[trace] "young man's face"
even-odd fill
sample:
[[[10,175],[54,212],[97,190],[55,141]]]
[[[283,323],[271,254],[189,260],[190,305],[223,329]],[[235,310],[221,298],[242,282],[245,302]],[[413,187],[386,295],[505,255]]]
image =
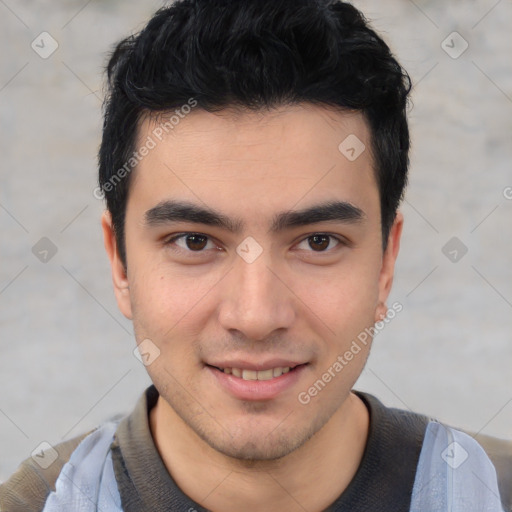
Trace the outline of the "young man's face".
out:
[[[223,111],[220,115],[193,109],[161,142],[153,133],[159,122],[146,120],[140,127],[138,149],[151,137],[157,144],[139,164],[132,177],[125,221],[127,276],[123,273],[107,214],[103,221],[107,247],[112,259],[114,283],[120,310],[133,321],[137,342],[149,339],[161,351],[147,369],[167,408],[213,448],[232,457],[247,459],[276,459],[303,445],[342,408],[366,361],[370,345],[359,344],[361,350],[341,366],[334,364],[347,352],[358,335],[380,318],[391,284],[401,227],[401,215],[393,226],[387,251],[382,251],[379,193],[373,168],[368,127],[360,114],[337,112],[305,104],[264,113]],[[322,213],[295,219],[292,213],[323,206],[338,203],[329,221]],[[367,148],[354,160],[360,147],[342,153],[338,147],[350,134],[363,142]],[[201,214],[191,215],[192,207],[213,212],[223,221],[211,226]],[[307,392],[327,371],[332,377],[314,392]],[[176,204],[190,206],[176,219]],[[170,239],[185,233],[197,234],[192,236]]]

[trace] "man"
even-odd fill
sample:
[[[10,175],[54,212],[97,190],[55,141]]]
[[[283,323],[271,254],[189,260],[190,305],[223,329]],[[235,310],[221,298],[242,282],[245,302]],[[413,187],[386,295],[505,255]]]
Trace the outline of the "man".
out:
[[[132,414],[55,447],[60,459],[45,471],[27,460],[1,489],[0,507],[9,511],[270,511],[285,510],[392,511],[502,511],[494,466],[473,438],[421,415],[386,408],[373,396],[351,390],[366,363],[376,326],[400,311],[399,303],[387,308],[403,223],[398,207],[407,181],[409,138],[405,111],[411,82],[382,40],[369,27],[360,13],[349,4],[316,0],[262,2],[255,0],[182,0],[157,12],[140,34],[119,43],[108,65],[109,85],[99,163],[100,190],[108,202],[102,225],[118,306],[132,320],[141,356],[154,385],[147,389]]]

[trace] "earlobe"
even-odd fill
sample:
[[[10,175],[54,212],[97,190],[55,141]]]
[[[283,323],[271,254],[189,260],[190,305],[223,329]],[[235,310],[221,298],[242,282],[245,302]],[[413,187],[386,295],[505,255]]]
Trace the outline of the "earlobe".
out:
[[[110,212],[107,209],[102,216],[101,222],[104,240],[104,245],[111,264],[112,281],[118,306],[123,315],[129,319],[132,318],[130,294],[129,287],[129,283],[126,271],[120,258]]]
[[[381,321],[386,317],[388,309],[387,305],[383,302],[379,302],[375,312],[375,317],[374,321],[377,322]]]

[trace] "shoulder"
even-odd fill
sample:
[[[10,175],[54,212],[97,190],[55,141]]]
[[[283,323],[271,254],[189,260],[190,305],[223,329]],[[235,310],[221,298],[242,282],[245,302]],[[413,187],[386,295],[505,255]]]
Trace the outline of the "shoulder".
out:
[[[48,495],[55,490],[55,483],[63,467],[68,461],[72,453],[80,443],[91,431],[56,445],[50,450],[45,451],[28,458],[22,462],[16,471],[7,481],[0,485],[0,510],[7,512],[40,512],[44,507]],[[57,458],[53,460],[56,454]]]
[[[506,440],[478,433],[477,434],[470,432],[464,431],[469,435],[483,448],[494,466],[497,474],[499,490],[506,511],[512,511],[512,440]]]
[[[467,482],[478,477],[487,483],[501,499],[505,510],[512,512],[512,441],[463,431],[443,424],[434,418],[407,410],[397,409],[384,406],[377,398],[367,393],[355,391],[368,407],[375,428],[378,427],[381,444],[392,446],[393,459],[398,467],[407,468],[407,472],[414,471],[417,485],[420,465],[424,475],[435,473],[437,468],[437,475],[454,476],[460,479],[465,475],[466,481],[461,484],[469,489]],[[480,481],[476,481],[474,488],[484,485]]]
[[[506,501],[500,492],[495,468],[483,447],[471,436],[461,431],[436,421],[432,421],[428,424],[416,474],[412,500],[411,510],[440,509],[482,511],[502,511],[502,500],[504,506]]]

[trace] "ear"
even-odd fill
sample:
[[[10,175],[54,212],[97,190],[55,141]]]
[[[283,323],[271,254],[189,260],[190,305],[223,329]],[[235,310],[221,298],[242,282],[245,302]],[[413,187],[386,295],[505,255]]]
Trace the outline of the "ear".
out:
[[[383,255],[381,271],[379,277],[379,295],[378,302],[375,313],[375,322],[382,320],[387,315],[387,309],[386,302],[392,287],[394,273],[395,263],[398,255],[403,225],[403,213],[397,212],[394,222],[389,233],[387,246]]]
[[[131,303],[130,296],[129,283],[124,266],[120,258],[110,212],[107,209],[102,216],[101,222],[104,240],[104,245],[111,264],[112,278],[115,294],[118,306],[123,315],[129,319],[132,319]]]

